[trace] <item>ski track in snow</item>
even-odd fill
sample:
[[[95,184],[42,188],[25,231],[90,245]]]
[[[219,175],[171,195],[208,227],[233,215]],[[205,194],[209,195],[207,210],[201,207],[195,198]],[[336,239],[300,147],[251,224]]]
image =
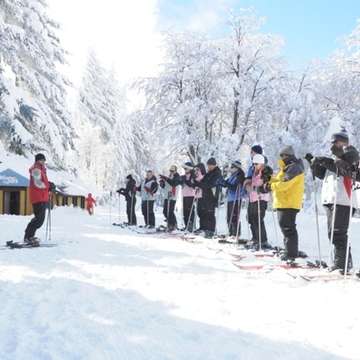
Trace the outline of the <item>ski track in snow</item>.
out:
[[[360,329],[360,281],[307,282],[300,278],[294,279],[284,270],[250,272],[237,269],[227,251],[235,252],[234,248],[223,246],[224,251],[216,251],[220,246],[214,241],[195,244],[157,234],[142,235],[110,225],[109,215],[101,208],[93,218],[78,209],[60,208],[53,212],[53,239],[59,247],[0,251],[0,360],[114,359],[149,360],[195,359],[199,360],[292,359],[360,359],[360,349],[356,342]],[[311,214],[299,213],[298,220],[301,248],[313,256],[317,255],[314,220]],[[21,238],[29,217],[0,216],[3,243]],[[354,263],[358,266],[360,262],[359,240],[360,223],[356,219],[352,231]],[[267,216],[269,238],[276,242],[271,212]],[[328,255],[324,218],[321,218],[324,257]],[[248,232],[243,220],[244,236]],[[44,236],[43,228],[38,234]]]

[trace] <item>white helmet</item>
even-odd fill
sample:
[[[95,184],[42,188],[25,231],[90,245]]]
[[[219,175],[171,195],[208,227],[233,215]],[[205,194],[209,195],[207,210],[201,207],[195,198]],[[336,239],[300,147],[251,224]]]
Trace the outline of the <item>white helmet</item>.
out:
[[[255,154],[252,160],[253,164],[265,164],[265,159],[263,155],[259,154]]]

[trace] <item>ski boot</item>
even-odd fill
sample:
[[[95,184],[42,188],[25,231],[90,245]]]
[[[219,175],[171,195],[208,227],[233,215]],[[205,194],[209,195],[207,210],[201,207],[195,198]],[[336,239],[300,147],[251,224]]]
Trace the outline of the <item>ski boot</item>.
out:
[[[39,247],[40,245],[40,239],[36,237],[32,237],[28,238],[24,238],[24,244],[29,247]]]

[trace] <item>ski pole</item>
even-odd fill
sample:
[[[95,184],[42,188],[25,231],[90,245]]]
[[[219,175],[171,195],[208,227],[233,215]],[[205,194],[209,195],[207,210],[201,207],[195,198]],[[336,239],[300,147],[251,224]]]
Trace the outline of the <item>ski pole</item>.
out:
[[[110,191],[110,195],[109,208],[109,220],[111,226],[112,224],[112,191]]]
[[[275,234],[276,244],[279,245],[279,239],[278,232],[277,223],[275,217],[275,211],[273,207],[272,209],[272,217],[274,226]]]
[[[336,176],[334,184],[335,191],[333,208],[332,221],[331,227],[330,244],[329,257],[331,262],[333,262],[333,244],[335,227],[336,211],[337,204],[337,200],[338,180],[338,169],[336,169]]]
[[[346,256],[344,274],[345,279],[347,278],[348,266],[349,259],[350,253],[350,244],[351,246],[350,231],[352,222],[353,212],[353,193],[354,179],[352,179],[351,191],[350,198],[350,206],[349,221],[348,236],[346,248]]]
[[[45,240],[46,242],[50,242],[51,240],[51,201],[49,197],[47,213],[48,212],[47,216],[46,229]]]
[[[222,191],[221,187],[217,186],[217,187],[216,191],[218,195],[217,204],[216,218],[215,220],[216,222],[215,233],[216,237],[218,235],[219,223],[220,212],[221,200]]]
[[[134,194],[132,191],[131,200],[131,207],[130,211],[131,211],[130,215],[131,213],[130,218],[130,224],[128,225],[134,225],[134,215],[133,217],[134,213]]]
[[[315,217],[316,221],[317,237],[318,250],[319,262],[319,267],[322,267],[322,262],[321,247],[320,232],[319,219],[318,200],[318,192],[316,178],[312,169],[311,168],[313,183],[314,196],[315,208]],[[311,159],[306,157],[305,157],[308,161],[311,167]]]
[[[236,238],[236,243],[239,243],[240,230],[241,216],[241,208],[242,202],[240,197],[238,200],[238,215],[237,220],[236,235],[235,240]]]
[[[235,197],[232,208],[231,213],[229,219],[227,223],[228,227],[228,237],[230,236],[232,227],[233,225],[233,220],[236,204],[238,200],[239,197],[240,199],[240,192],[239,194],[240,184],[241,186],[240,181],[236,188],[235,193]],[[239,219],[236,219],[236,227],[237,225],[237,220]],[[239,208],[237,213],[238,215],[239,213]]]
[[[258,193],[257,205],[258,213],[258,235],[259,247],[259,251],[263,250],[262,249],[262,243],[261,245],[262,240],[262,236],[261,219],[260,202],[260,194]]]
[[[118,208],[119,224],[121,224],[121,195],[119,194]]]
[[[189,215],[187,223],[185,229],[185,233],[186,235],[189,231],[189,227],[195,207],[195,202],[197,201],[196,196],[197,192],[197,188],[195,191],[194,197],[192,201],[192,205],[191,206]]]

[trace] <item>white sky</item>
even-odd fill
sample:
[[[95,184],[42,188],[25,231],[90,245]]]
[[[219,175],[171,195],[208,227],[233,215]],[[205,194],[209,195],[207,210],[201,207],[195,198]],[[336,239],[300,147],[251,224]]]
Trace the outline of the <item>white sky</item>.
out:
[[[162,62],[162,54],[160,50],[160,35],[157,29],[157,0],[48,0],[51,17],[60,23],[62,28],[61,34],[63,47],[72,54],[69,58],[70,67],[69,71],[71,79],[75,85],[79,81],[89,48],[93,48],[104,65],[108,67],[114,66],[120,80],[127,80],[141,76],[145,76],[154,73],[158,64]]]

